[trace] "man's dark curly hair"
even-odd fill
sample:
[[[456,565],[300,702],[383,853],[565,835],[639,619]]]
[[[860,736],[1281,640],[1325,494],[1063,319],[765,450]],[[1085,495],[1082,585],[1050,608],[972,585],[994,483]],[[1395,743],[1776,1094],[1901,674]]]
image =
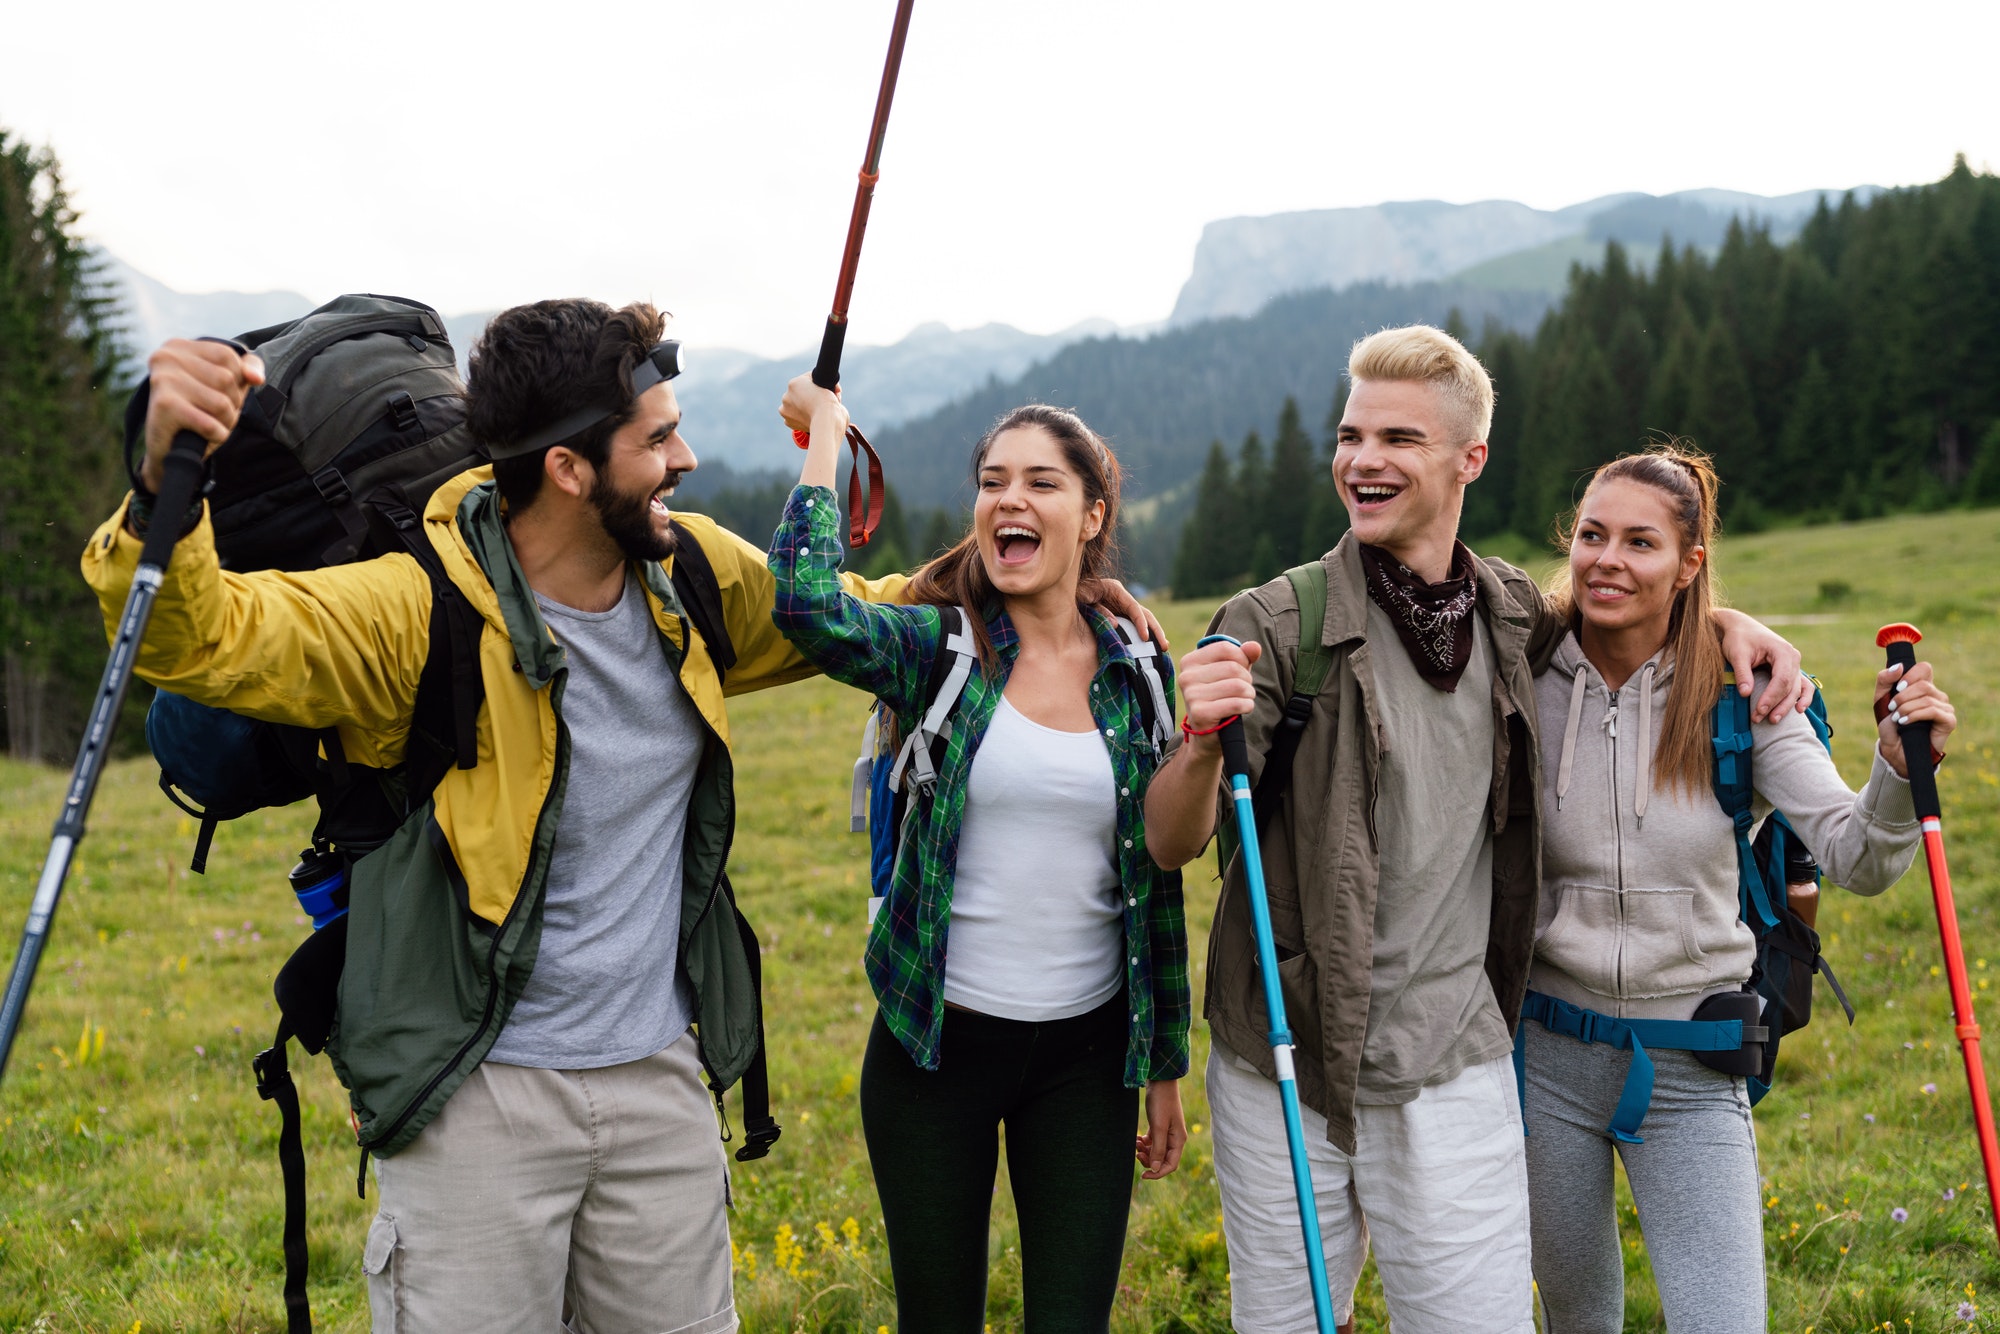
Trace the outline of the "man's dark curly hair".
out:
[[[634,416],[631,371],[662,336],[666,318],[649,303],[636,302],[616,310],[601,302],[574,297],[513,307],[494,317],[472,350],[467,390],[468,424],[474,438],[499,449],[575,411],[590,406],[613,409],[612,415],[559,443],[601,469],[608,458],[611,437]],[[532,503],[541,489],[547,449],[494,462],[495,479],[510,511],[518,512]]]

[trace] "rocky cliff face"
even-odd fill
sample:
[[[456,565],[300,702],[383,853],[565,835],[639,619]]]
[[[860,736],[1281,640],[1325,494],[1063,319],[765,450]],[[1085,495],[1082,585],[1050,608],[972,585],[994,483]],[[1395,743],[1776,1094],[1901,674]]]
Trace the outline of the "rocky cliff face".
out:
[[[1175,327],[1215,317],[1250,315],[1278,295],[1319,287],[1340,288],[1362,282],[1418,283],[1448,280],[1489,261],[1570,238],[1616,239],[1630,246],[1654,247],[1663,235],[1705,248],[1717,245],[1733,216],[1754,216],[1771,223],[1780,240],[1798,229],[1823,194],[1837,202],[1839,192],[1814,190],[1776,198],[1718,190],[1693,190],[1662,196],[1629,193],[1610,195],[1550,212],[1508,200],[1462,204],[1422,201],[1223,219],[1207,225],[1169,321]],[[1864,199],[1874,188],[1861,187],[1856,195]]]

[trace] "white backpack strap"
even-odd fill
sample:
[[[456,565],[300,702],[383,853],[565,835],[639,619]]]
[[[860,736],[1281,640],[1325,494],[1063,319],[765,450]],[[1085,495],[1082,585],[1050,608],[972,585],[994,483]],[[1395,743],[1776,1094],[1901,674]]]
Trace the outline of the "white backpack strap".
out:
[[[1149,738],[1156,752],[1163,752],[1171,736],[1172,719],[1159,666],[1159,650],[1156,643],[1139,635],[1135,625],[1125,617],[1115,617],[1115,622],[1125,643],[1126,650],[1140,670],[1151,698]]]
[[[929,788],[938,778],[931,755],[932,743],[942,732],[965,687],[979,655],[970,633],[971,618],[965,608],[947,609],[958,618],[955,626],[946,615],[946,636],[939,652],[952,655],[948,672],[915,731],[905,741],[891,774],[891,787],[906,792],[911,790],[906,781],[921,788]]]
[[[879,743],[880,729],[880,705],[871,709],[864,730],[860,753],[853,766],[850,800],[850,833],[865,833],[868,829],[868,815],[873,767]]]

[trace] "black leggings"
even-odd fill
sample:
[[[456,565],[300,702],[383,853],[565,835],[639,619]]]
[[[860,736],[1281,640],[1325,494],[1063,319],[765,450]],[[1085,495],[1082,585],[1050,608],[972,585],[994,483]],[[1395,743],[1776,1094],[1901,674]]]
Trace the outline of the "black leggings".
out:
[[[877,1014],[867,1047],[860,1088],[863,1125],[883,1212],[896,1291],[899,1334],[979,1334],[984,1325],[989,1223],[997,1170],[999,1124],[1005,1123],[1008,1162],[1019,1222],[1026,1334],[1106,1331],[1116,1291],[1132,1188],[1138,1093],[1123,1086],[1129,1008],[1123,993],[1086,1015],[1048,1022],[1016,1021],[947,1008],[939,1071],[920,1070]]]

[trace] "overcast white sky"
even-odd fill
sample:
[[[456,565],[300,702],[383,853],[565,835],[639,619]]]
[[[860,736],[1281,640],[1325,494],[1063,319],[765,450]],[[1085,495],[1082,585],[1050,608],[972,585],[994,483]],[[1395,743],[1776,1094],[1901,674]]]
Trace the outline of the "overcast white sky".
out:
[[[1051,331],[1093,315],[1133,324],[1166,316],[1205,222],[1219,217],[1419,198],[1509,198],[1553,208],[1612,191],[1724,187],[1759,192],[1935,180],[1963,150],[1975,165],[2000,166],[2000,105],[1994,94],[2000,3],[1683,3],[1182,3],[1178,0],[918,0],[855,300],[851,341],[888,343],[926,319]],[[785,353],[812,346],[824,321],[894,0],[350,2],[337,5],[59,2],[10,6],[0,50],[0,125],[59,152],[89,235],[173,288],[396,291],[455,312],[556,295],[655,299],[689,342]]]

